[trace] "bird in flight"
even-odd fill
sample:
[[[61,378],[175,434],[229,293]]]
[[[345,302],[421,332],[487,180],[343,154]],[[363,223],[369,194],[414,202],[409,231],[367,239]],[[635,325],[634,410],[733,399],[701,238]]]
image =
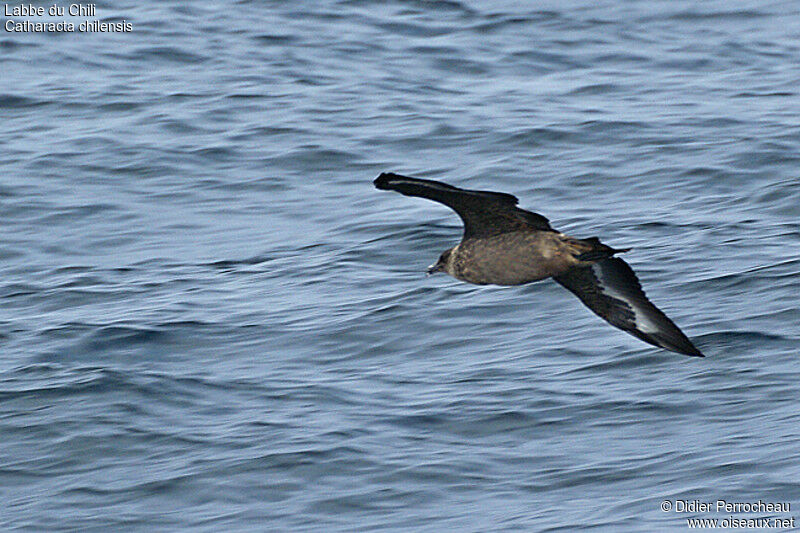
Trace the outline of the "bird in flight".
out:
[[[634,272],[626,262],[614,256],[629,249],[615,249],[600,242],[597,237],[580,239],[568,236],[552,228],[545,216],[515,207],[519,199],[508,193],[462,189],[438,181],[414,178],[392,173],[383,173],[374,180],[376,189],[396,191],[404,195],[426,198],[443,204],[454,210],[464,222],[464,233],[460,243],[442,253],[437,262],[429,267],[428,273],[444,272],[460,280],[475,284],[517,285],[552,278],[579,298],[590,310],[612,325],[652,345],[685,355],[703,357],[703,355],[671,320],[648,300]]]

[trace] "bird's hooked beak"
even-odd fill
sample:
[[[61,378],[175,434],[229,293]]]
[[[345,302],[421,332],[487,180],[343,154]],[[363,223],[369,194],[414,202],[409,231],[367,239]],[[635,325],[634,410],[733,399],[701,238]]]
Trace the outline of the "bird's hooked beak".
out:
[[[441,262],[442,261],[437,261],[437,262],[429,266],[426,271],[426,276],[429,276],[434,274],[443,270],[443,266]]]
[[[428,276],[438,272],[447,272],[446,268],[448,260],[452,250],[447,250],[446,252],[442,253],[436,262],[428,267],[426,272]]]

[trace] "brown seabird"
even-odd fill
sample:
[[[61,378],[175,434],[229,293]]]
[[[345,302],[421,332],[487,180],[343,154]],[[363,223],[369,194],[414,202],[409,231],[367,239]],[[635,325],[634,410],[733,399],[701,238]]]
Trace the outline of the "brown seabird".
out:
[[[413,178],[391,173],[383,173],[373,182],[377,189],[397,191],[404,195],[426,198],[443,204],[454,210],[464,222],[464,235],[459,244],[441,254],[439,260],[428,269],[429,273],[444,272],[460,280],[475,284],[517,285],[552,278],[573,293],[593,312],[612,325],[650,344],[685,355],[704,356],[671,320],[648,300],[635,274],[628,264],[614,255],[629,250],[610,248],[597,238],[579,239],[568,236],[552,228],[544,216],[515,207],[519,199],[507,193],[461,189],[438,181]]]

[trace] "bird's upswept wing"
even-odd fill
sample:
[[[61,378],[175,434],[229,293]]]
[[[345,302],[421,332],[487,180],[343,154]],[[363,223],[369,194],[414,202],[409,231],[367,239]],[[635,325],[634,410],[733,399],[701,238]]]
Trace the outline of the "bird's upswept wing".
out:
[[[391,173],[382,173],[374,182],[375,187],[382,190],[393,190],[405,195],[426,198],[444,204],[457,212],[464,224],[464,238],[488,236],[515,231],[534,230],[554,231],[544,216],[515,207],[519,200],[514,196],[506,193],[463,189],[436,181],[409,177]]]
[[[587,267],[575,268],[554,279],[574,294],[596,314],[612,325],[648,343],[672,351],[692,356],[704,356],[668,317],[648,300],[634,272],[626,262],[619,258],[606,258]]]

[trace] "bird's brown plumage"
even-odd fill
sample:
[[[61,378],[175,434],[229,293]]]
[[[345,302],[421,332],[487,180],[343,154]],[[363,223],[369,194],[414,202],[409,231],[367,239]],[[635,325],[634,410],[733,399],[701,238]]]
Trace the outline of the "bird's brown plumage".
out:
[[[551,277],[574,294],[596,314],[614,326],[633,335],[650,344],[683,354],[703,357],[701,353],[670,319],[647,299],[634,272],[622,259],[613,256],[628,249],[616,250],[600,242],[599,238],[577,239],[554,230],[544,216],[515,207],[519,199],[507,193],[461,189],[438,181],[413,178],[392,173],[382,173],[374,182],[376,188],[434,200],[453,209],[464,222],[464,234],[460,243],[444,253],[428,272],[443,271],[460,280],[477,284],[517,285]]]

